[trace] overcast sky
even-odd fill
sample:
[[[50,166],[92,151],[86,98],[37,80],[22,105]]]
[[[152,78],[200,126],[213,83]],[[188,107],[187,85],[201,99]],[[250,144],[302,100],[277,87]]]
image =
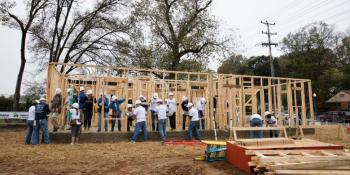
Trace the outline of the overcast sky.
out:
[[[266,30],[266,26],[259,22],[267,20],[277,25],[271,27],[271,32],[277,32],[277,36],[273,36],[272,39],[275,42],[279,42],[288,33],[297,31],[301,27],[316,21],[324,21],[329,24],[334,25],[336,31],[343,32],[350,29],[350,0],[214,0],[213,4],[211,8],[213,14],[222,22],[222,26],[226,28],[236,29],[237,41],[241,45],[240,52],[246,56],[265,55],[269,52],[266,48],[261,47],[261,42],[265,42],[267,39],[266,35],[262,35],[261,31]],[[20,32],[0,25],[0,80],[1,84],[0,89],[0,94],[11,94],[14,92],[16,80],[20,63]],[[31,64],[27,64],[24,82],[30,82],[35,75]],[[18,7],[13,12],[16,14],[24,14],[22,0],[17,0]],[[216,70],[218,66],[217,62],[212,61],[208,67]],[[278,47],[273,49],[273,55],[277,56],[282,54]]]

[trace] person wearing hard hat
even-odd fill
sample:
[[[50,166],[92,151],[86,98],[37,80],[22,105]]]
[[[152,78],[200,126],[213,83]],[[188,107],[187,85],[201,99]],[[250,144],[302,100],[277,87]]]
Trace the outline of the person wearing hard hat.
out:
[[[146,117],[146,112],[145,108],[141,106],[141,101],[139,100],[138,99],[135,103],[136,107],[133,112],[133,117],[136,118],[136,125],[134,131],[133,138],[132,136],[131,143],[134,144],[136,142],[138,135],[140,129],[142,129],[143,134],[144,138],[144,142],[145,141],[147,140],[148,133],[147,135]]]
[[[199,127],[199,117],[198,110],[194,107],[192,103],[189,102],[187,105],[187,106],[189,109],[189,113],[190,119],[191,117],[190,124],[188,130],[189,141],[190,140],[192,140],[192,136],[193,134],[196,140],[200,140]]]
[[[182,99],[181,107],[183,111],[182,116],[183,114],[183,124],[182,129],[185,130],[186,128],[186,119],[188,116],[188,110],[187,103],[188,105],[188,100],[186,96],[183,96]]]
[[[85,100],[83,111],[84,111],[84,130],[90,130],[91,126],[91,122],[93,114],[93,108],[94,102],[93,91],[91,90],[87,90],[86,94],[87,96]]]
[[[250,116],[249,117],[250,127],[262,127],[263,125],[262,121],[262,117],[258,114],[255,113]],[[263,132],[261,131],[250,131],[250,138],[263,138]]]
[[[204,97],[202,97],[202,99],[201,97],[199,101],[198,101],[196,106],[199,114],[201,129],[204,130],[205,128],[205,120],[204,113],[206,101]]]
[[[122,111],[120,109],[120,105],[126,100],[124,99],[117,99],[117,97],[113,95],[111,101],[110,105],[109,106],[109,110],[111,110],[112,118],[112,123],[111,130],[113,133],[115,125],[115,120],[118,120],[118,131],[121,131],[121,121]]]
[[[61,92],[62,92],[60,88],[58,88],[55,90],[55,94],[51,102],[52,102],[51,107],[52,114],[52,118],[51,122],[53,126],[53,132],[56,132],[59,128],[59,121],[58,123],[59,114],[61,113],[62,103],[62,97]]]
[[[156,114],[157,115],[156,111],[158,104],[158,93],[154,93],[153,97],[150,102],[151,119],[152,127],[152,131],[158,130],[158,126],[156,129],[156,122],[157,118]]]
[[[127,131],[130,132],[130,127],[132,126],[133,116],[133,106],[132,104],[128,104],[127,107],[126,118],[127,116]]]
[[[160,135],[160,136],[162,140],[162,144],[164,144],[166,140],[166,132],[167,116],[167,107],[163,104],[163,100],[162,99],[158,99],[157,104],[158,102],[157,108],[155,110],[156,114],[157,112],[158,120],[158,128]]]
[[[47,116],[50,112],[49,106],[46,103],[46,99],[42,97],[41,97],[39,101],[41,101],[35,107],[35,115],[34,130],[33,143],[34,145],[39,144],[39,133],[41,128],[43,137],[43,140],[41,141],[45,144],[49,144],[50,142],[48,128],[48,120]]]
[[[86,117],[82,115],[84,115],[85,101],[87,97],[85,92],[85,88],[84,87],[80,87],[79,98],[78,96],[79,100],[78,101],[81,118],[82,118]]]
[[[166,102],[168,109],[168,113],[170,124],[171,129],[174,130],[176,129],[176,107],[177,105],[175,97],[174,99],[174,95],[171,91],[168,95],[169,97],[166,101]]]
[[[140,94],[139,99],[141,102],[141,107],[142,105],[145,109],[147,111],[149,107],[149,104],[148,104],[145,96],[141,95]]]
[[[70,111],[72,115],[72,119],[70,123],[71,127],[71,145],[78,144],[80,134],[81,122],[81,117],[79,108],[79,104],[78,103],[74,103],[73,105],[72,103],[72,109],[71,107]]]
[[[35,113],[35,108],[36,104],[40,103],[39,100],[33,100],[28,112],[28,117],[26,122],[27,126],[26,136],[25,143],[26,144],[28,145],[31,144],[32,137],[34,129]]]
[[[109,105],[109,100],[106,96],[105,94],[101,93],[100,92],[100,96],[97,101],[98,105],[98,130],[96,131],[100,132],[101,131],[102,119],[102,114],[105,121],[105,130],[107,133],[108,129],[108,121],[105,119],[108,119]],[[103,107],[103,111],[102,109]]]
[[[268,111],[266,111],[265,114],[266,122],[266,126],[269,127],[277,127],[277,119]],[[278,137],[278,133],[277,130],[270,130],[270,136],[271,138],[276,137]]]

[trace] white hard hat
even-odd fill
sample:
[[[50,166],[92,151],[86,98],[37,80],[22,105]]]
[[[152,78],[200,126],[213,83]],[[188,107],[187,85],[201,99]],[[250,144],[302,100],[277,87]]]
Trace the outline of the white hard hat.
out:
[[[187,106],[188,107],[192,107],[194,105],[192,103],[188,103]]]
[[[171,91],[170,93],[169,91],[168,96],[173,96],[174,95]]]
[[[103,95],[103,92],[100,92],[100,96]]]
[[[128,104],[127,107],[128,108],[132,107],[131,108],[134,106],[132,104]]]
[[[205,101],[207,100],[203,97],[199,100],[203,103],[207,102]]]
[[[78,103],[74,103],[73,102],[72,107],[78,109],[79,108],[79,104]]]
[[[188,97],[184,96],[182,97],[182,101],[184,101],[188,99],[186,98]]]
[[[40,101],[39,100],[35,100],[36,103],[40,103]]]
[[[58,88],[55,90],[55,94],[59,94],[63,91],[59,88]]]
[[[93,94],[92,90],[88,90],[86,93],[87,95],[92,94]]]
[[[146,98],[142,95],[140,95],[139,98]]]
[[[112,101],[114,101],[118,98],[117,97],[113,95],[112,97]]]
[[[153,98],[158,98],[158,93],[154,93],[153,96]]]
[[[158,103],[163,103],[163,100],[162,99],[158,99],[157,102]]]
[[[138,105],[136,104],[141,104],[141,101],[140,100],[136,100],[135,104]]]
[[[67,90],[67,92],[68,94],[71,90],[69,87]]]
[[[84,87],[80,87],[80,91],[84,91],[86,89]]]
[[[46,101],[47,100],[43,97],[42,97],[38,100],[42,101]]]
[[[264,116],[272,114],[268,111],[267,110],[264,114],[266,115]]]

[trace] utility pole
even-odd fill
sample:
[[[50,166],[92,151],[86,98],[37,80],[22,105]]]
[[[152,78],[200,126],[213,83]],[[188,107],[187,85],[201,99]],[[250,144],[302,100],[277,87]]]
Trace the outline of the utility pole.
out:
[[[271,47],[273,44],[276,48],[278,44],[276,43],[272,43],[271,40],[271,35],[277,35],[276,31],[275,33],[271,33],[270,30],[270,25],[275,25],[275,23],[270,23],[267,21],[263,22],[262,20],[261,23],[266,25],[267,27],[267,32],[262,31],[262,34],[266,34],[268,37],[268,42],[266,43],[262,43],[262,47],[263,46],[269,47],[270,65],[271,75],[273,77],[275,77],[274,67],[273,63],[273,59],[272,54]]]

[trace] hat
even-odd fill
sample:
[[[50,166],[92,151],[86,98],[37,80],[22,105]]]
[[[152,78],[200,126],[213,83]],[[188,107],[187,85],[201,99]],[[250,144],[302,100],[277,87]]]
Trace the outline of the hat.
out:
[[[171,91],[170,93],[169,91],[168,96],[173,96],[174,95]]]
[[[157,102],[158,103],[163,103],[163,100],[162,99],[158,99]]]
[[[100,92],[100,96],[104,95],[104,93],[102,92]]]
[[[86,89],[84,87],[80,87],[80,91],[84,91]]]
[[[141,101],[140,100],[136,100],[135,104],[138,105],[136,104],[141,104]]]
[[[158,93],[154,93],[153,98],[158,98]]]
[[[264,114],[266,115],[264,116],[272,114],[268,111],[267,110]]]
[[[203,103],[207,102],[205,101],[207,100],[203,97],[199,100]]]
[[[59,88],[58,88],[55,90],[55,94],[59,94],[63,91]]]
[[[79,108],[79,104],[78,103],[74,103],[73,102],[72,107],[78,109]]]
[[[113,95],[112,97],[112,101],[114,101],[118,98],[117,97]]]
[[[39,100],[35,100],[35,103],[40,103],[40,101]]]
[[[92,90],[88,90],[86,93],[87,95],[92,94],[93,94]]]
[[[188,99],[186,98],[188,97],[184,96],[182,97],[182,101],[184,101]]]
[[[132,104],[128,104],[127,107],[128,108],[132,107],[131,108],[134,106]]]
[[[146,98],[142,95],[140,95],[139,98]]]
[[[42,97],[38,100],[42,101],[46,101],[47,100],[43,97]]]
[[[68,94],[71,90],[71,88],[68,88],[67,91]]]
[[[191,103],[189,103],[186,105],[188,108],[193,106],[193,104]]]

